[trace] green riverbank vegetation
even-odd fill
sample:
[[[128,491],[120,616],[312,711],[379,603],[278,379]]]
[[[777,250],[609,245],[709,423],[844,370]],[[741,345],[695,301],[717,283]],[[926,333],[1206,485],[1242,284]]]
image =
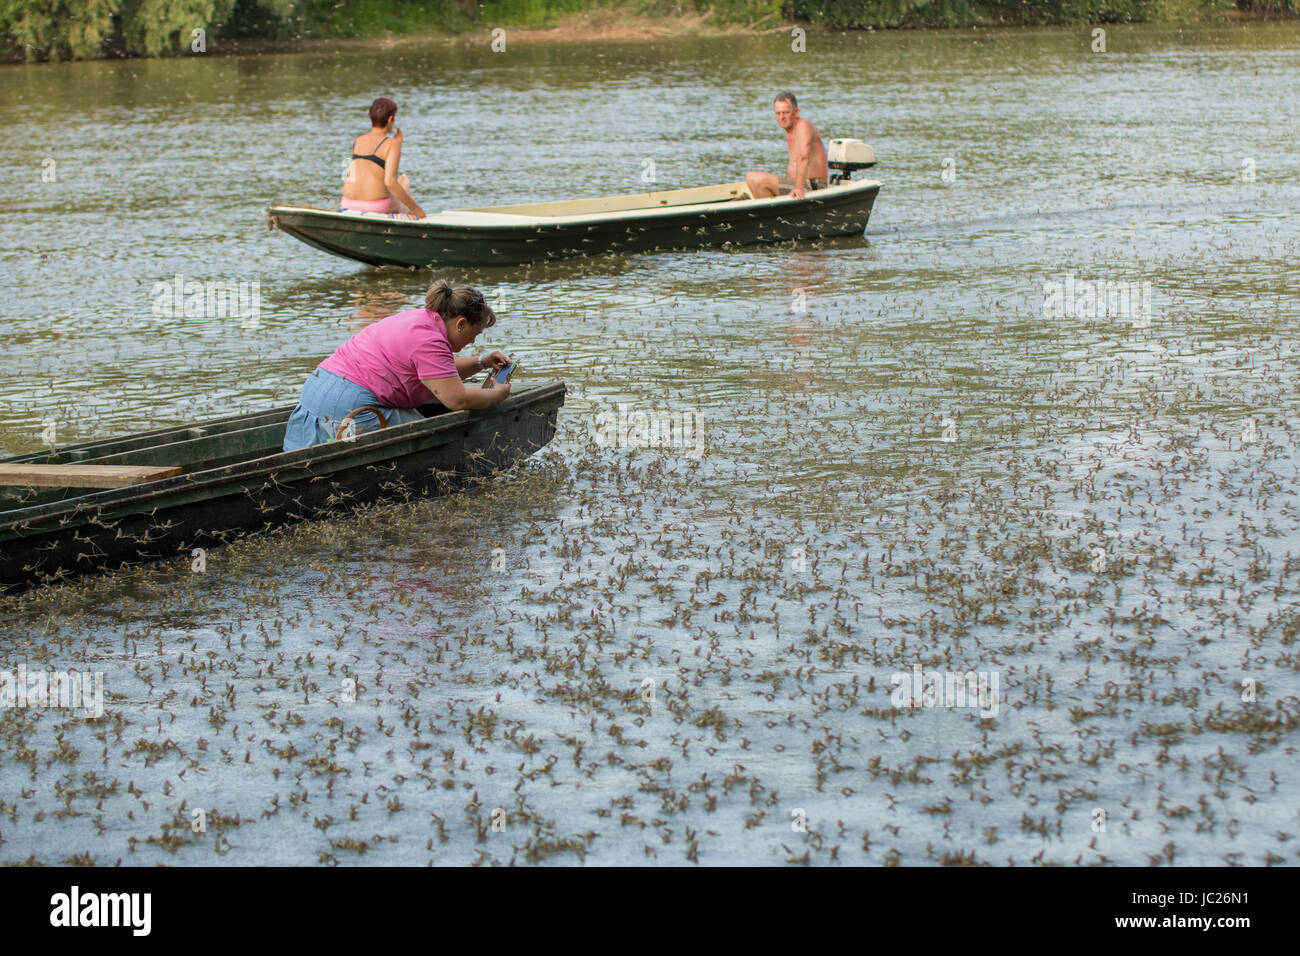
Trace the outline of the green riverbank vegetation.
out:
[[[692,31],[769,30],[799,22],[830,29],[870,29],[1210,20],[1235,15],[1290,17],[1300,12],[1300,0],[676,0],[297,0],[0,0],[0,58],[37,61],[123,56],[164,56],[189,55],[261,43],[290,46],[303,40],[437,34],[451,37],[491,27],[581,32],[595,19],[616,34],[618,22]]]

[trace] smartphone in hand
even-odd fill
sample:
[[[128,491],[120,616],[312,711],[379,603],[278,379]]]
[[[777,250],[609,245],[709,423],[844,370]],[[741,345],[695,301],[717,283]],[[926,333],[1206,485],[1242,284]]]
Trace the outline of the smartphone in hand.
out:
[[[519,366],[519,362],[512,362],[489,374],[483,385],[484,388],[492,387],[497,384],[504,384],[510,381],[511,378]]]

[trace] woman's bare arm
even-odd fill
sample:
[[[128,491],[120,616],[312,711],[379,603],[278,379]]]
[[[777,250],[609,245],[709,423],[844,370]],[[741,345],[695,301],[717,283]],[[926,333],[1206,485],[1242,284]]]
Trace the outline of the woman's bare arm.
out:
[[[455,356],[454,361],[459,376],[462,380],[477,374],[482,371],[491,371],[509,364],[510,358],[498,350],[478,356]]]
[[[505,400],[510,395],[510,383],[498,384],[488,388],[466,388],[459,377],[449,377],[422,381],[440,403],[453,411],[486,408]]]
[[[419,218],[426,218],[423,210],[399,180],[399,171],[402,137],[400,127],[390,141],[392,145],[388,156],[385,161],[384,182],[390,194],[415,215]]]

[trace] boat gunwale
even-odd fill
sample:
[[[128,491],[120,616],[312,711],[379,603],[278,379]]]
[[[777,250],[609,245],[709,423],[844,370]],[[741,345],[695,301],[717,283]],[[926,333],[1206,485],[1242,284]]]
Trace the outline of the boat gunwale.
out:
[[[443,210],[439,215],[459,213],[473,215],[510,216],[519,222],[443,222],[435,215],[420,220],[383,218],[350,211],[330,210],[303,204],[277,204],[268,208],[268,217],[287,213],[337,219],[346,222],[373,224],[382,228],[367,231],[384,232],[396,227],[406,231],[435,227],[448,230],[483,232],[491,230],[529,231],[548,226],[561,227],[625,220],[668,218],[674,215],[696,216],[738,208],[768,210],[793,205],[810,209],[826,205],[830,200],[879,189],[884,184],[875,180],[852,180],[808,193],[802,201],[788,195],[741,200],[731,199],[714,202],[649,206],[642,208],[566,216],[529,216],[491,213],[494,206]],[[654,195],[649,192],[591,198],[598,200]],[[521,204],[510,204],[499,208],[518,208]],[[676,190],[666,192],[684,192],[692,190]]]
[[[195,491],[262,473],[270,476],[288,469],[304,469],[304,474],[275,483],[288,485],[325,476],[340,468],[334,467],[315,472],[311,466],[319,464],[347,467],[347,459],[360,457],[371,458],[370,453],[417,438],[430,439],[468,424],[491,421],[513,410],[520,410],[557,396],[562,400],[567,391],[565,383],[561,381],[529,387],[491,409],[454,411],[429,418],[360,434],[354,441],[324,443],[291,452],[281,452],[232,464],[143,483],[102,490],[42,504],[0,511],[0,533],[18,531],[16,538],[21,540],[23,526],[68,514],[103,512],[104,507],[127,508],[171,491]],[[379,461],[395,460],[427,449],[421,448],[398,455],[380,456]],[[282,457],[284,461],[268,466],[268,462]],[[428,449],[444,442],[432,442]]]
[[[259,427],[258,419],[267,419],[272,422],[281,415],[288,416],[296,406],[290,404],[259,412],[250,412],[194,423],[159,428],[149,431],[101,439],[74,445],[60,446],[48,450],[25,453],[0,459],[0,464],[36,464],[52,457],[92,452],[100,452],[95,457],[123,453],[175,442],[153,442],[139,445],[149,439],[162,439],[199,429],[220,429],[204,436],[191,436],[195,438],[232,435],[250,428]],[[93,464],[93,459],[78,459],[71,461],[48,462],[54,464]],[[134,446],[114,451],[106,450],[131,442]],[[241,424],[243,427],[224,427]],[[5,512],[0,508],[0,516]]]

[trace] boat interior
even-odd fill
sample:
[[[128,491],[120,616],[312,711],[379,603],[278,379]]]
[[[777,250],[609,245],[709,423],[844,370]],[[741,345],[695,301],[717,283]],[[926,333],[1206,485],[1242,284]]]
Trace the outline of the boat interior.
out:
[[[52,503],[100,491],[229,466],[281,453],[291,405],[279,409],[180,426],[0,460],[0,512]],[[426,419],[449,414],[449,410],[435,402],[418,407]]]
[[[652,216],[659,212],[667,213],[692,206],[708,206],[743,201],[756,201],[743,181],[709,186],[582,199],[444,210],[429,219],[443,225],[490,226],[533,225],[564,220],[615,218],[631,213],[641,216]],[[833,184],[826,189],[833,191],[880,185],[876,181],[860,180]],[[781,201],[774,197],[757,201],[767,203]]]
[[[271,411],[80,445],[45,453],[21,456],[0,462],[0,511],[41,505],[110,488],[115,488],[233,464],[280,453],[290,407]]]
[[[708,204],[754,199],[745,182],[709,186],[573,200],[447,210],[446,213],[467,212],[534,217],[543,218],[592,215],[606,213]]]

